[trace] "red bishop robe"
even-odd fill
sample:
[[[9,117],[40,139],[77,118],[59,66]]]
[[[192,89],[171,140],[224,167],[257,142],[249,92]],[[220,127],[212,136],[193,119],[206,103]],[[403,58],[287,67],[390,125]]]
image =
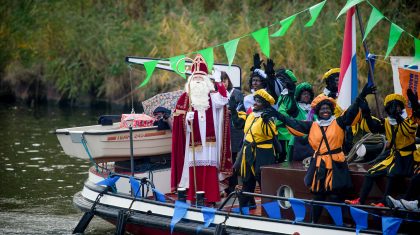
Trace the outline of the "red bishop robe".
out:
[[[221,124],[214,112],[212,97],[209,98],[210,106],[205,112],[206,118],[206,131],[205,138],[206,144],[216,146],[220,156],[216,163],[212,160],[212,156],[202,156],[196,160],[197,191],[205,191],[208,202],[215,202],[220,200],[219,191],[219,182],[218,173],[223,173],[220,175],[229,176],[232,172],[232,164],[230,144],[230,121],[225,105],[222,110],[223,121]],[[189,109],[189,99],[188,95],[185,91],[178,100],[174,114],[174,119],[172,133],[172,146],[171,169],[171,188],[174,192],[179,185],[183,173],[185,156],[186,156],[186,139],[192,139],[185,136],[187,135],[185,116]],[[198,119],[198,112],[195,111],[193,124],[194,136],[194,145],[197,153],[202,146],[200,129]],[[194,184],[193,167],[189,166],[189,181],[188,200],[194,200]],[[217,84],[219,94],[224,97],[227,97],[227,92],[225,88],[222,84]],[[216,136],[220,136],[223,139],[216,141]],[[221,127],[224,130],[215,129],[215,123],[217,128]],[[191,140],[188,146],[192,146]],[[190,147],[187,151],[191,151]]]

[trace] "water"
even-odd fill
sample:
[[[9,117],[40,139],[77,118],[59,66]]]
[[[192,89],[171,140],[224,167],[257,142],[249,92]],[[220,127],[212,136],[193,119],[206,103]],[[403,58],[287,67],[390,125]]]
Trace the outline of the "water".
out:
[[[27,107],[19,107],[0,104],[0,234],[70,234],[83,214],[72,205],[72,198],[74,194],[82,189],[83,183],[87,177],[89,162],[73,158],[65,155],[54,133],[57,128],[95,124],[98,116],[106,113],[100,110],[81,109],[61,110],[55,107],[42,107],[35,110]],[[94,217],[85,234],[113,234],[115,229],[112,225],[98,218]]]

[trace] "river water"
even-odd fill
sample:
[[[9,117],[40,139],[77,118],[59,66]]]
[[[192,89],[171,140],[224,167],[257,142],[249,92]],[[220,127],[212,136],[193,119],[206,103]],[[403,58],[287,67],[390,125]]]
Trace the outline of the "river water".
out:
[[[0,103],[0,234],[70,234],[83,214],[72,205],[72,198],[74,194],[82,189],[83,182],[85,181],[90,163],[82,160],[72,158],[64,154],[54,133],[57,128],[61,128],[95,124],[98,116],[106,113],[102,110],[82,109],[72,109],[62,110],[55,107],[44,107],[33,109],[23,106],[11,106]],[[85,234],[112,234],[116,231],[112,225],[98,218],[94,217]]]

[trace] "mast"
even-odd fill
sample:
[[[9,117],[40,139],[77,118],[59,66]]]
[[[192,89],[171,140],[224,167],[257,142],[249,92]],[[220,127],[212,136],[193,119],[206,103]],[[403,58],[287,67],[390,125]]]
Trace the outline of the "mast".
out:
[[[365,53],[365,59],[368,65],[369,75],[371,76],[372,80],[373,84],[374,82],[374,75],[372,66],[371,62],[367,56],[369,55],[369,51],[368,46],[365,39],[364,41],[363,39],[363,44]],[[358,5],[355,6],[357,16],[358,18],[359,26],[361,33],[362,39],[364,38],[364,34],[365,35],[363,23],[359,12]],[[378,115],[379,118],[382,118],[382,115],[379,108],[379,103],[378,98],[376,92],[375,92],[374,96],[375,98],[376,108]]]

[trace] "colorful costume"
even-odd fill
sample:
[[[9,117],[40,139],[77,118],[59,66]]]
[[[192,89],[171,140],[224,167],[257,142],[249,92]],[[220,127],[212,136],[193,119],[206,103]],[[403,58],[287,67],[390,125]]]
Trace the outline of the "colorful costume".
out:
[[[349,108],[343,115],[337,118],[333,116],[328,120],[306,121],[300,121],[283,116],[282,118],[290,132],[296,136],[303,136],[307,133],[309,142],[315,152],[314,159],[316,169],[309,186],[311,191],[315,193],[335,192],[339,193],[343,190],[347,189],[351,187],[351,181],[348,168],[342,148],[344,140],[344,131],[346,126],[354,125],[360,118],[360,114],[357,101],[349,107]],[[320,94],[312,103],[312,108],[316,108],[317,104],[325,100],[335,104],[335,101],[331,98]],[[329,148],[327,146],[321,130],[321,127],[325,133],[326,138]]]
[[[171,187],[173,191],[178,187],[188,188],[188,200],[194,201],[195,191],[204,191],[208,202],[216,202],[220,201],[220,193],[219,180],[222,180],[231,173],[232,165],[230,147],[230,128],[228,115],[226,111],[226,105],[228,101],[225,87],[221,84],[216,84],[218,92],[209,93],[208,107],[203,114],[193,108],[190,104],[190,98],[188,93],[184,92],[178,100],[175,108],[172,135],[171,182]],[[192,74],[188,82],[196,76],[200,76],[207,80],[207,66],[200,54],[193,61]],[[192,128],[186,118],[187,112],[194,112]],[[195,189],[194,176],[194,167],[195,165],[196,179],[197,189]],[[194,139],[194,144],[192,144],[192,136]],[[223,175],[223,179],[218,177]]]
[[[414,162],[413,155],[416,150],[415,139],[416,135],[417,125],[413,118],[407,116],[405,109],[399,118],[395,119],[392,117],[387,117],[382,124],[379,120],[370,118],[370,116],[366,115],[366,119],[369,129],[373,132],[385,133],[389,145],[390,151],[384,160],[376,164],[368,170],[362,188],[359,203],[364,204],[375,179],[379,177],[386,176],[388,177],[387,185],[384,194],[383,202],[385,200],[385,196],[389,195],[393,187],[397,182],[399,177],[403,177],[412,176],[414,169]],[[398,94],[390,94],[385,99],[384,104],[387,108],[389,103],[398,101],[403,108],[407,104],[404,97]],[[395,115],[391,113],[390,115]]]
[[[261,172],[260,167],[266,165],[273,164],[275,161],[273,145],[273,138],[276,138],[276,128],[273,120],[264,120],[261,116],[261,112],[255,112],[255,111],[248,115],[244,112],[240,112],[235,115],[235,112],[232,113],[232,118],[237,128],[243,128],[245,136],[244,143],[240,157],[236,161],[234,166],[236,170],[238,170],[239,174],[243,179],[243,190],[247,192],[254,192],[257,180],[261,186]],[[265,90],[261,89],[255,92],[255,96],[259,96],[267,100],[272,106],[274,103],[274,99]],[[249,206],[250,198],[247,197],[239,199],[242,206]]]

